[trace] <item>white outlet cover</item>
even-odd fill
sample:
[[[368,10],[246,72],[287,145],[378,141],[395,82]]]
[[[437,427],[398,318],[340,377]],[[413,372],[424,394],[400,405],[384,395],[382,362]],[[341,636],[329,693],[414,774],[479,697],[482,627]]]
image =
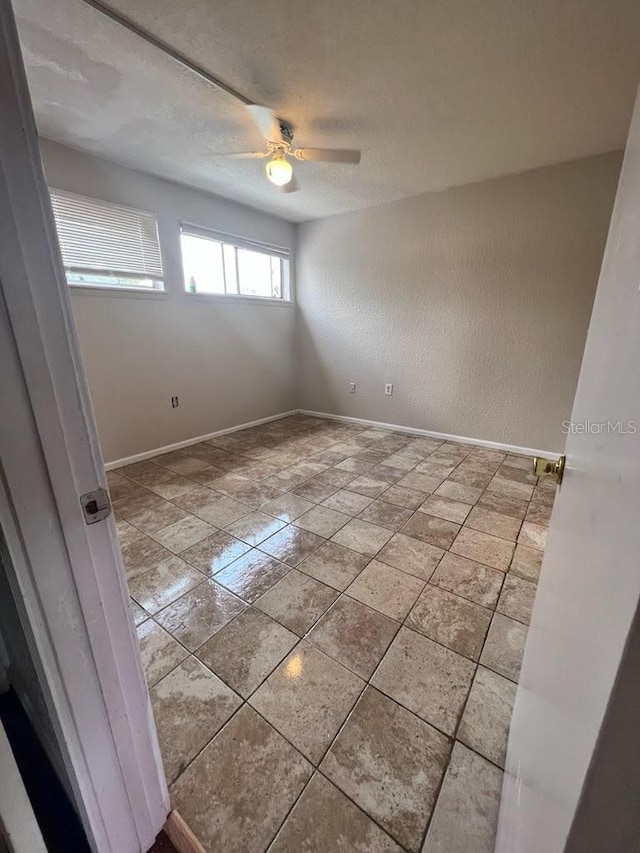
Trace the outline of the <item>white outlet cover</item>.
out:
[[[349,385],[349,392],[351,393],[355,393],[356,391],[356,382],[350,382]]]
[[[393,392],[393,384],[391,383],[386,383],[384,387],[384,391],[385,395],[390,396],[392,396]]]

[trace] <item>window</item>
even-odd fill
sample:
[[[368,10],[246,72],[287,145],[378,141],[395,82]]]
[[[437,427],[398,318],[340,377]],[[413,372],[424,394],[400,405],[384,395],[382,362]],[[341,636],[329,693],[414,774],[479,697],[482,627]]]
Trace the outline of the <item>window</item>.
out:
[[[140,290],[164,290],[164,281],[156,218],[152,213],[110,203],[51,188],[50,193],[57,232],[68,283],[72,285],[125,288]]]
[[[289,265],[289,250],[255,243],[219,234],[189,225],[183,225],[181,231],[182,258],[185,289],[190,294],[212,294],[231,296],[245,296],[286,301],[290,300]]]

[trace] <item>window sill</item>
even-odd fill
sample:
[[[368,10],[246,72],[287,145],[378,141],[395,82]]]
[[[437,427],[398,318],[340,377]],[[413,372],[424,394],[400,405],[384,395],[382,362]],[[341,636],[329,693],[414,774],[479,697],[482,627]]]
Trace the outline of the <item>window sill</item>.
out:
[[[73,292],[83,296],[118,297],[148,299],[165,299],[169,297],[168,291],[152,290],[148,290],[125,287],[109,286],[100,286],[68,284],[69,289]]]
[[[186,301],[219,303],[228,305],[235,304],[251,304],[267,306],[286,307],[292,308],[294,304],[292,300],[263,297],[241,295],[221,294],[203,294],[184,292],[182,295]]]

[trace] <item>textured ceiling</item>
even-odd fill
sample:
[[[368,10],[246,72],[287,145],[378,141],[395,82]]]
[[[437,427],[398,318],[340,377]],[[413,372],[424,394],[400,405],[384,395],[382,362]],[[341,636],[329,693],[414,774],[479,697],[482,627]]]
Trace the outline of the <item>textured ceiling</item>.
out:
[[[362,148],[361,166],[308,163],[294,164],[300,192],[282,195],[265,180],[261,161],[219,159],[214,152],[259,149],[262,141],[241,104],[203,82],[146,43],[77,0],[14,0],[40,134],[144,171],[217,193],[296,221],[352,210],[420,193],[620,148],[624,145],[640,69],[640,4],[633,0],[309,0],[113,0],[112,6],[184,53],[254,101],[268,105],[294,125],[297,146]]]

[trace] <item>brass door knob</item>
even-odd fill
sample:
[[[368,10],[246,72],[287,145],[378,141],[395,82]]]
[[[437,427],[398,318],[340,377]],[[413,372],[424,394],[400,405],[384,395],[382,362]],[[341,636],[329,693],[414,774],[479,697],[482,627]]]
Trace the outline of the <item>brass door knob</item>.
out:
[[[566,459],[566,455],[562,455],[555,460],[539,457],[534,457],[533,464],[533,473],[537,476],[553,476],[557,483],[561,483],[564,471]]]

